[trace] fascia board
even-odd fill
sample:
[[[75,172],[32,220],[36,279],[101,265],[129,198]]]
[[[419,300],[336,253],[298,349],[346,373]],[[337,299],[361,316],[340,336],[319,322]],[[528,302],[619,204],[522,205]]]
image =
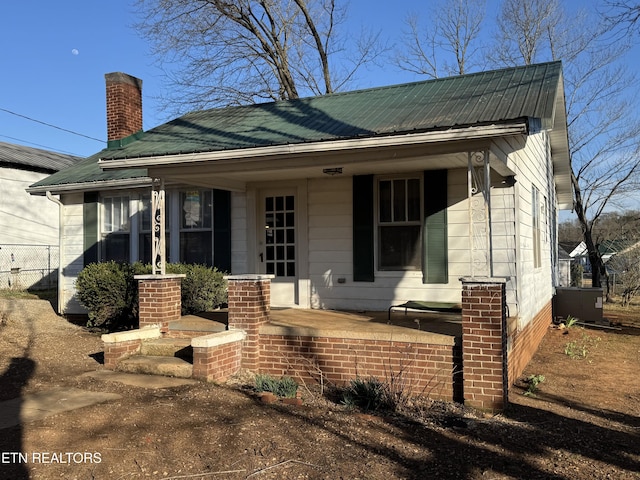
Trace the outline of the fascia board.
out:
[[[48,185],[36,187],[30,187],[25,190],[32,195],[46,195],[47,191],[53,194],[57,194],[86,191],[110,190],[143,187],[150,187],[152,183],[152,179],[147,177],[142,177],[134,179],[101,181],[77,183],[72,183],[56,185]]]
[[[524,134],[528,133],[526,120],[522,119],[508,124],[468,127],[455,129],[389,136],[364,138],[272,146],[199,153],[129,158],[121,159],[99,159],[98,164],[103,170],[144,167],[162,166],[208,162],[253,162],[276,156],[309,155],[349,150],[412,145],[455,141],[474,140],[488,138]]]

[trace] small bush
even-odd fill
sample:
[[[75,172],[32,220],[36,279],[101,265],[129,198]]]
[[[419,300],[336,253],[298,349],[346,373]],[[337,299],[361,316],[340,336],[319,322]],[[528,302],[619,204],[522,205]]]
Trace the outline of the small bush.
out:
[[[215,268],[211,268],[203,265],[195,265],[179,263],[167,264],[167,273],[178,274],[184,274],[187,276],[181,280],[181,288],[182,314],[185,315],[213,310],[227,303],[227,285],[224,277],[224,273],[219,271]]]
[[[133,315],[133,301],[136,296],[133,281],[133,273],[130,265],[117,263],[113,261],[98,263],[94,263],[87,266],[80,272],[76,281],[76,288],[79,301],[88,311],[88,326],[102,327],[112,329],[116,329],[129,323]]]
[[[135,275],[151,274],[152,270],[151,266],[137,262],[130,264],[110,261],[90,264],[81,271],[76,282],[76,289],[80,303],[88,310],[88,326],[100,327],[115,330],[135,326],[138,316],[138,282],[134,279]],[[227,287],[224,274],[216,269],[200,265],[178,264],[167,264],[167,273],[186,274],[181,283],[181,313],[184,315],[212,310],[227,303]]]
[[[294,379],[290,377],[284,376],[279,379],[277,379],[269,375],[258,374],[255,378],[256,389],[260,392],[270,392],[279,397],[284,398],[292,398],[296,397],[298,385]]]

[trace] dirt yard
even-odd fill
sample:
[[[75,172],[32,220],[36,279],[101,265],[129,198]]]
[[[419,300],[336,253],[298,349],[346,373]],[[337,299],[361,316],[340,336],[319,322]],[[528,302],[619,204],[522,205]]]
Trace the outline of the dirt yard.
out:
[[[0,431],[0,478],[65,479],[350,479],[640,479],[640,308],[605,312],[622,330],[601,330],[573,327],[567,330],[550,329],[523,378],[545,376],[533,394],[524,395],[530,385],[521,380],[511,393],[509,410],[492,418],[450,404],[432,403],[403,413],[371,415],[357,412],[303,390],[304,406],[266,405],[241,381],[225,386],[201,383],[167,389],[147,389],[93,379],[80,374],[104,368],[100,365],[101,338],[56,316],[47,301],[0,299],[0,402],[60,386],[121,395],[121,399],[66,412]],[[28,463],[18,461],[17,452],[27,455]],[[34,453],[49,461],[31,462]]]

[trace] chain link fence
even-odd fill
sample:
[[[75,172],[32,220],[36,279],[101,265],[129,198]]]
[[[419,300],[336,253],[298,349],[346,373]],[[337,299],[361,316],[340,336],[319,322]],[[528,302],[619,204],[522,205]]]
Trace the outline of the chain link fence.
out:
[[[59,262],[59,247],[55,245],[7,244],[0,244],[0,289],[24,290],[31,289],[51,289],[57,287]]]

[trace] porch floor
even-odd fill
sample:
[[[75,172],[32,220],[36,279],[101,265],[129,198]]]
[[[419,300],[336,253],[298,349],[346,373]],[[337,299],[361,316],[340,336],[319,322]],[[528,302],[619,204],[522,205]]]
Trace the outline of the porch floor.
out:
[[[270,314],[270,323],[262,327],[261,332],[267,334],[285,333],[289,335],[343,337],[353,338],[380,339],[424,343],[453,344],[456,338],[462,335],[462,321],[460,313],[437,313],[410,311],[406,314],[401,311],[392,311],[390,324],[387,311],[352,311],[319,310],[286,308],[272,308]],[[225,330],[227,323],[227,310],[184,316],[180,320],[173,322],[170,328],[176,330],[201,331],[205,333]]]

